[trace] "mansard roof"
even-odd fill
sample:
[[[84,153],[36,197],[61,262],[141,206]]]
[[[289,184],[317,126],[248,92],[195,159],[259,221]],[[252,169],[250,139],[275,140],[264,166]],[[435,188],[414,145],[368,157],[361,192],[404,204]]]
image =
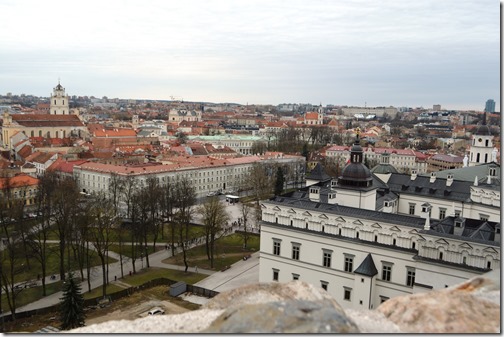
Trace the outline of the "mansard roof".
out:
[[[392,224],[404,225],[422,229],[426,221],[421,217],[398,214],[386,213],[382,212],[332,204],[310,201],[307,192],[299,194],[294,193],[289,196],[276,196],[268,200],[273,204],[282,205],[294,208],[297,207],[305,210],[321,212],[328,214],[356,217],[360,219],[364,219],[378,221],[383,221]]]
[[[453,233],[455,228],[454,224],[457,219],[461,219],[450,216],[437,223],[432,225],[429,233],[435,232],[438,236],[450,238],[455,238],[472,242],[477,242],[487,244],[491,244],[500,245],[500,242],[495,242],[495,228],[500,227],[500,223],[485,221],[484,220],[472,219],[467,218],[462,220],[464,228],[460,236]]]
[[[391,191],[401,194],[414,194],[420,196],[425,196],[431,198],[438,198],[455,201],[469,201],[471,196],[470,187],[473,183],[466,181],[454,180],[450,187],[446,185],[446,179],[437,177],[433,183],[430,182],[430,177],[422,176],[417,176],[415,180],[411,180],[411,176],[404,174],[392,174],[387,183]]]

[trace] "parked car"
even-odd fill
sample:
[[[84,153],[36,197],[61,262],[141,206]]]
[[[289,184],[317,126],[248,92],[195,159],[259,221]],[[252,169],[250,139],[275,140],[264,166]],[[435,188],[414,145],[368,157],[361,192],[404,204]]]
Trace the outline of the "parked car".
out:
[[[166,312],[162,309],[158,307],[154,307],[156,308],[152,308],[148,313],[150,315],[164,315],[165,313]]]

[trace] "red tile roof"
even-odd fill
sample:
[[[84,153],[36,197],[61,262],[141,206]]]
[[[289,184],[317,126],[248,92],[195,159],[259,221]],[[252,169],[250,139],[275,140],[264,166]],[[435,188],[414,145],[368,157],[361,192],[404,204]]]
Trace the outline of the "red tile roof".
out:
[[[0,178],[0,189],[4,189],[9,187],[13,188],[17,188],[21,187],[28,186],[38,185],[39,181],[39,180],[26,174],[19,174],[15,176],[7,178]]]
[[[50,127],[65,126],[84,127],[84,124],[79,120],[78,116],[74,115],[60,115],[38,114],[12,114],[12,121],[20,125],[27,127]]]

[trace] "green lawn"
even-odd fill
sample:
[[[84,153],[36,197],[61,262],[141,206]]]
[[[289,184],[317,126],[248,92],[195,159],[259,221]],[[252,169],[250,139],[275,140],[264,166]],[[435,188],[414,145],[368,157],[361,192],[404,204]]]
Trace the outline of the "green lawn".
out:
[[[127,257],[130,258],[132,257],[131,244],[132,243],[127,243],[123,244],[123,257]],[[120,248],[118,244],[114,244],[109,247],[109,250],[119,254],[120,250],[119,248]],[[154,253],[154,249],[151,244],[147,248],[147,250],[149,255],[153,253]],[[156,251],[162,250],[163,249],[164,251],[164,247],[156,246]],[[141,253],[136,253],[139,254]]]
[[[16,302],[16,307],[18,308],[25,305],[40,299],[42,298],[42,286],[38,286],[32,288],[22,289],[20,293],[17,295]],[[62,281],[56,281],[58,282],[51,283],[46,285],[46,294],[50,295],[55,293],[61,291],[62,287]],[[10,311],[7,301],[6,295],[4,293],[2,296],[2,311]]]
[[[191,268],[197,266],[200,268],[214,270],[221,270],[223,267],[228,266],[240,260],[244,256],[259,250],[259,236],[250,236],[248,242],[247,248],[243,248],[243,238],[238,234],[233,234],[219,239],[216,243],[216,247],[214,255],[214,267],[211,269],[210,262],[207,258],[205,245],[198,246],[191,249],[187,252],[188,263]],[[179,254],[174,257],[169,258],[163,261],[170,264],[175,264],[180,266],[184,266],[182,254]]]
[[[90,293],[81,289],[81,293],[83,294],[84,299],[96,298],[102,296],[102,286],[99,286],[99,287],[92,289]],[[125,288],[116,285],[112,283],[109,283],[106,287],[106,294],[108,295],[122,290]],[[86,288],[87,290],[87,285]]]
[[[150,267],[152,268],[146,268],[142,270],[131,276],[127,275],[120,281],[129,284],[133,286],[138,286],[143,284],[153,279],[160,278],[165,278],[170,279],[176,281],[182,281],[188,284],[193,284],[198,282],[207,277],[208,275],[190,272],[185,273],[183,270],[176,270],[160,268]]]

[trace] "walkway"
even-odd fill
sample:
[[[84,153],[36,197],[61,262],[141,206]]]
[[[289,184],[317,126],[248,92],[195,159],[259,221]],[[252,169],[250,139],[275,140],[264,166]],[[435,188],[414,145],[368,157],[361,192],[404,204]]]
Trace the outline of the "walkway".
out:
[[[253,254],[251,258],[246,261],[240,261],[232,265],[231,268],[223,272],[219,272],[198,268],[198,273],[209,275],[209,277],[195,284],[202,287],[220,292],[238,287],[244,284],[254,283],[258,283],[258,258],[259,252]],[[171,249],[158,251],[149,255],[149,263],[151,267],[156,267],[177,270],[184,270],[185,267],[171,264],[166,264],[161,261],[172,256]],[[21,307],[17,308],[16,312],[22,312],[51,306],[58,303],[62,296],[62,292],[58,292]],[[118,254],[114,252],[109,252],[110,257],[117,259],[117,262],[109,264],[109,276],[111,285],[117,282],[117,286],[130,286],[120,280],[121,268]],[[91,268],[90,276],[91,290],[102,286],[103,281],[101,265]],[[237,205],[227,205],[226,208],[230,214],[231,222],[233,222],[240,217],[240,207],[238,203]],[[132,270],[132,263],[130,259],[123,259],[124,274],[128,275],[130,270]],[[59,281],[59,276],[51,280],[51,276],[46,276],[46,284]],[[142,262],[138,258],[135,262],[135,270],[141,270]],[[83,292],[88,290],[87,279],[80,283]],[[168,243],[160,242],[155,246],[164,246]],[[175,254],[181,253],[181,248],[176,248]],[[233,227],[231,233],[241,228]],[[190,267],[189,271],[195,272],[195,267]],[[200,222],[199,218],[195,217],[195,222]],[[4,315],[8,315],[11,312],[5,312]],[[114,281],[116,275],[118,280]],[[196,246],[195,242],[191,247]],[[39,280],[37,284],[42,284]]]

